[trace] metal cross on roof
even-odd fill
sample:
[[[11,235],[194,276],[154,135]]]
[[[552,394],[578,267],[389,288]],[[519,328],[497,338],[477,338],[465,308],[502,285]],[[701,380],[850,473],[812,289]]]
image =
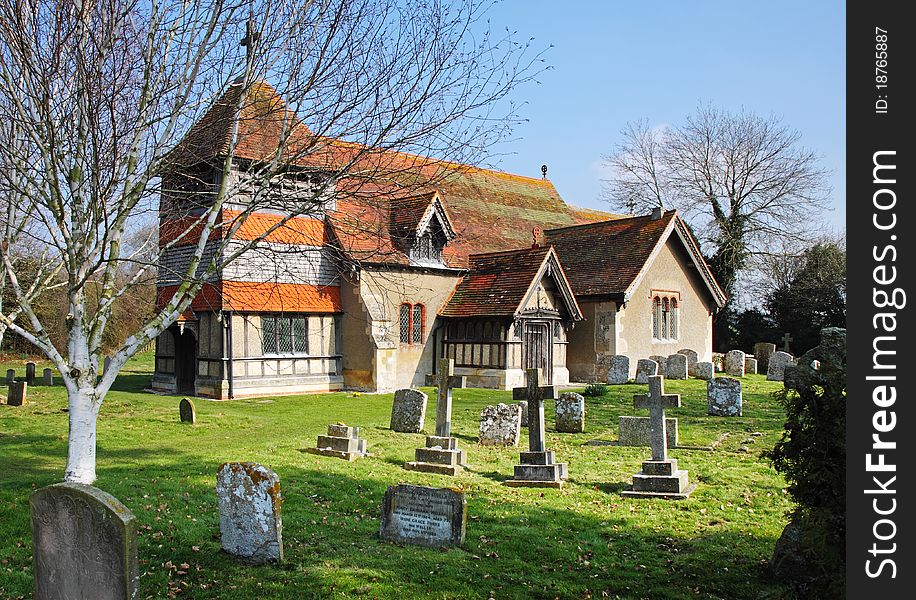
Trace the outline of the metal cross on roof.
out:
[[[546,452],[545,420],[543,403],[544,399],[556,399],[556,390],[554,386],[539,386],[540,369],[526,369],[527,387],[513,388],[513,400],[524,400],[528,401],[529,423],[529,452]]]
[[[649,394],[640,394],[634,395],[634,407],[638,409],[649,408],[649,415],[652,456],[652,461],[667,461],[667,444],[665,414],[665,408],[676,408],[681,406],[679,394],[664,394],[664,380],[663,376],[649,376]]]
[[[436,411],[436,436],[443,437],[450,437],[450,432],[452,408],[452,388],[461,386],[462,378],[454,376],[454,359],[446,358],[440,358],[438,365],[438,371],[436,375],[437,394]]]
[[[247,59],[251,59],[255,44],[260,40],[261,34],[260,32],[255,31],[253,19],[251,17],[246,23],[246,32],[240,43],[242,46],[246,48],[246,55]]]

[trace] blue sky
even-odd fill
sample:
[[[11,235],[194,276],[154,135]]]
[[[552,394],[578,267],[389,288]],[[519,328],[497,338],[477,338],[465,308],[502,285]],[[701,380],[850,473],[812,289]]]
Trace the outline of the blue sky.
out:
[[[535,37],[535,47],[554,46],[545,55],[553,69],[539,76],[540,84],[525,85],[514,92],[514,100],[527,102],[520,114],[530,120],[515,129],[515,139],[498,150],[506,155],[496,158],[496,168],[523,175],[540,176],[540,165],[548,164],[550,178],[567,203],[598,208],[608,208],[599,198],[603,173],[601,156],[611,151],[620,140],[619,131],[626,122],[646,118],[652,124],[679,123],[703,101],[732,111],[743,108],[761,115],[774,114],[802,134],[802,144],[823,156],[823,166],[832,171],[830,178],[832,211],[824,219],[836,230],[845,226],[845,3],[837,1],[783,2],[654,1],[632,2],[506,0],[489,13],[493,28],[510,27],[522,38]]]

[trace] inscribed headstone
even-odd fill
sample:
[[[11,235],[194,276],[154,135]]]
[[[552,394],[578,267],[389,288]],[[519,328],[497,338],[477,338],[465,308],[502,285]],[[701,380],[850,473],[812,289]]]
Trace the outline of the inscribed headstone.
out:
[[[382,538],[402,543],[433,547],[459,546],[464,542],[466,530],[467,514],[467,504],[464,492],[447,488],[435,488],[401,484],[396,486],[389,486],[382,501],[380,533]]]

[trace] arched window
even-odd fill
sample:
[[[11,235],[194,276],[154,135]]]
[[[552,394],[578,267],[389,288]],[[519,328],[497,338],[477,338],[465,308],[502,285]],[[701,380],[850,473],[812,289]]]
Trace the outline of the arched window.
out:
[[[678,303],[677,299],[673,298],[671,300],[669,316],[669,335],[671,339],[678,339]]]
[[[408,302],[400,305],[399,321],[400,331],[399,339],[402,344],[410,343],[410,332],[411,310],[411,306]]]
[[[670,316],[669,307],[669,299],[665,297],[662,301],[661,335],[661,339],[666,339],[670,337],[669,334],[669,314]]]
[[[413,319],[411,325],[411,343],[416,344],[420,344],[423,342],[425,307],[421,304],[417,304],[413,306]]]
[[[425,331],[425,306],[421,304],[402,303],[400,306],[399,319],[399,340],[401,344],[422,344]]]
[[[661,331],[662,309],[661,297],[655,296],[653,303],[653,338],[658,339],[662,338]]]

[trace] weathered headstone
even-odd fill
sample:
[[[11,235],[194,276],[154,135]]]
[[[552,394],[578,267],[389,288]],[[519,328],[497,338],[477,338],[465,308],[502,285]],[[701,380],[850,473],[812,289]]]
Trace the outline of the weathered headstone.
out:
[[[54,382],[53,374],[53,370],[50,368],[43,369],[42,385],[47,386],[53,386]]]
[[[9,369],[7,370],[6,379],[6,384],[10,384],[16,381],[15,374],[15,370],[13,369]]]
[[[196,423],[196,410],[192,400],[188,398],[183,398],[179,404],[180,421],[184,423],[189,423],[193,424]]]
[[[35,591],[34,597],[39,600],[70,600],[74,599],[123,600],[138,598],[138,575],[136,519],[130,510],[110,494],[91,486],[74,483],[59,483],[38,490],[29,497],[31,521]]]
[[[715,372],[724,372],[724,354],[713,352],[712,355],[711,362],[713,363]]]
[[[740,380],[729,377],[721,377],[707,382],[707,390],[708,414],[715,416],[742,416],[742,388]]]
[[[392,408],[390,424],[391,430],[403,433],[418,433],[422,431],[424,425],[428,396],[422,391],[415,389],[400,389],[395,392]]]
[[[754,345],[753,349],[753,353],[761,368],[764,368],[768,365],[769,359],[776,350],[776,344],[763,342],[759,342]]]
[[[758,363],[756,358],[751,356],[745,356],[745,374],[757,374]]]
[[[635,383],[640,384],[647,384],[650,377],[658,375],[659,366],[656,361],[649,359],[638,359],[637,366]]]
[[[787,331],[782,338],[783,344],[782,351],[787,353],[791,353],[790,343],[795,340]]]
[[[519,401],[515,404],[518,404],[521,410],[521,427],[528,427],[529,423],[528,422],[528,405],[527,401]]]
[[[216,490],[218,505],[222,548],[228,553],[238,557],[247,564],[262,564],[270,562],[282,562],[283,556],[280,480],[276,473],[260,464],[249,462],[222,463],[217,472]]]
[[[35,385],[36,371],[36,366],[34,362],[26,362],[25,382],[31,385]]]
[[[728,374],[737,377],[743,377],[745,374],[745,353],[740,350],[732,350],[725,354],[724,363],[724,371]]]
[[[796,359],[790,354],[781,351],[777,351],[769,359],[767,370],[767,380],[776,381],[783,381],[786,367],[792,365],[796,365]]]
[[[380,537],[402,543],[433,547],[460,546],[464,541],[466,532],[467,512],[467,504],[464,491],[447,488],[436,488],[402,484],[395,486],[389,486],[384,496],[381,509]]]
[[[27,402],[27,392],[28,384],[24,381],[19,381],[13,383],[8,386],[7,404],[11,406],[24,406]]]
[[[665,409],[680,407],[680,395],[664,393],[664,377],[656,376],[649,379],[649,394],[638,394],[634,396],[634,408],[640,409],[648,408],[650,413],[652,460],[642,462],[642,470],[633,476],[633,487],[621,493],[626,497],[651,497],[680,499],[688,497],[696,488],[696,484],[689,484],[688,471],[677,469],[677,460],[667,458],[667,442]]]
[[[545,434],[544,400],[556,398],[556,389],[552,386],[539,386],[540,369],[526,369],[527,386],[523,388],[513,388],[514,399],[524,399],[528,402],[529,418],[529,449],[520,453],[520,464],[515,465],[513,478],[504,482],[506,485],[520,487],[550,487],[559,488],[563,486],[563,480],[568,479],[567,463],[555,463],[554,451],[546,449]]]
[[[366,440],[359,438],[359,428],[337,423],[328,426],[327,435],[318,435],[317,446],[306,449],[308,453],[339,458],[351,461],[368,455],[366,447]]]
[[[715,369],[712,362],[705,362],[701,361],[696,364],[695,369],[695,376],[700,379],[705,380],[710,380],[715,378]]]
[[[687,365],[688,375],[694,377],[696,376],[695,371],[696,365],[698,361],[699,356],[697,352],[691,349],[682,349],[678,350],[678,354],[684,354],[687,358]]]
[[[500,403],[494,406],[485,406],[481,413],[479,427],[479,443],[483,445],[494,445],[517,446],[519,441],[521,424],[521,407],[517,404],[506,404]]]
[[[436,429],[435,436],[426,436],[426,447],[415,449],[415,461],[404,464],[406,469],[424,472],[430,472],[449,475],[456,475],[465,463],[463,452],[458,449],[458,439],[451,436],[452,386],[461,383],[458,378],[454,376],[454,359],[442,358],[439,362],[439,367],[436,375],[437,389],[436,414]]]
[[[623,446],[651,446],[651,423],[649,417],[629,416],[618,416],[619,436],[618,443]],[[666,418],[666,432],[667,444],[669,447],[678,445],[679,438],[678,429],[678,418]]]
[[[613,355],[611,359],[607,375],[607,383],[614,385],[625,384],[629,381],[630,363],[629,357],[625,355]]]
[[[648,359],[655,361],[658,365],[658,375],[664,375],[667,371],[667,356],[655,355],[651,355]]]
[[[688,378],[688,358],[685,354],[676,353],[667,357],[666,362],[666,371],[667,379],[673,379],[682,380]]]
[[[580,394],[572,392],[565,392],[556,400],[555,415],[555,428],[557,432],[566,433],[581,433],[585,431],[585,398]]]

